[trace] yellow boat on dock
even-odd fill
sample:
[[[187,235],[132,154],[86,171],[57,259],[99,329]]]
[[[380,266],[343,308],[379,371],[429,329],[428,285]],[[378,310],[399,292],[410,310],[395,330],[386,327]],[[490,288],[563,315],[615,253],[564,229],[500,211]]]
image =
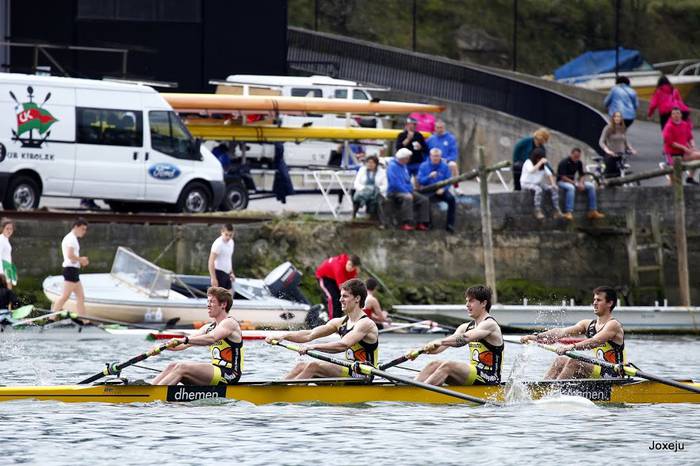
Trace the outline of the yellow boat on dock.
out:
[[[313,381],[283,381],[249,382],[231,386],[189,386],[183,385],[167,386],[108,384],[100,385],[39,386],[0,387],[0,401],[31,399],[69,402],[146,403],[155,401],[184,402],[208,399],[226,399],[246,401],[258,405],[274,403],[296,403],[317,402],[331,404],[348,404],[374,402],[394,402],[436,404],[466,403],[459,399],[412,386],[378,382],[370,383],[348,383],[347,379],[320,379]],[[554,394],[581,396],[597,403],[625,404],[688,403],[700,403],[700,394],[655,382],[635,379],[620,379],[616,380],[585,380],[534,382],[525,384],[532,399],[538,399]],[[444,387],[453,391],[492,401],[505,401],[507,389],[505,385],[490,386],[454,386]],[[685,381],[690,386],[700,390],[700,383]]]

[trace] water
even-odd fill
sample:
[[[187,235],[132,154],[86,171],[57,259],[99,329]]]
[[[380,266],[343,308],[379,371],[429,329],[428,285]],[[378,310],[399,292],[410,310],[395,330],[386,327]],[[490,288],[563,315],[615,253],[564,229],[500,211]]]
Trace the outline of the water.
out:
[[[165,463],[169,465],[228,464],[238,463],[255,465],[360,464],[424,465],[429,464],[584,464],[595,463],[680,464],[700,464],[697,404],[660,405],[598,406],[578,397],[557,397],[533,403],[518,403],[504,407],[455,405],[424,405],[393,403],[369,403],[358,405],[284,404],[260,406],[229,400],[174,404],[160,403],[121,405],[48,402],[21,400],[0,404],[0,464],[82,465],[105,464],[147,465]],[[140,338],[120,337],[95,340],[49,340],[0,334],[0,384],[70,384],[100,370],[105,361],[127,359],[151,346]],[[627,337],[628,357],[647,371],[666,376],[700,378],[700,339],[693,337]],[[295,353],[259,342],[247,343],[245,379],[279,378],[300,359]],[[503,375],[535,380],[540,378],[555,355],[536,348],[507,344]],[[429,336],[384,336],[382,340],[382,360],[389,360],[429,340]],[[197,348],[152,358],[142,364],[162,368],[168,360],[206,360],[206,350]],[[407,366],[421,367],[432,358],[465,358],[465,349],[451,349],[438,356],[421,357]],[[654,441],[683,447],[683,451],[648,450]],[[153,374],[145,369],[126,369],[125,376],[147,378]],[[412,376],[411,372],[396,370],[396,374]]]

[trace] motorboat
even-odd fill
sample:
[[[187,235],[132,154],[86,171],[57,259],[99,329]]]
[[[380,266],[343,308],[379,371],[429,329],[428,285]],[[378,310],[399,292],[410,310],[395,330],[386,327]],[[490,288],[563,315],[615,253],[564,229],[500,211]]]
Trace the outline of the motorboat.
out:
[[[119,247],[116,252],[110,273],[82,273],[80,278],[85,294],[85,312],[87,316],[127,323],[162,323],[178,317],[178,325],[187,326],[208,321],[206,288],[210,285],[209,276],[181,275],[155,265],[126,247]],[[298,288],[302,274],[289,262],[284,262],[269,273],[265,279],[237,278],[234,283],[234,299],[230,314],[240,322],[244,328],[262,328],[279,329],[300,328],[314,325],[319,305],[313,308]],[[63,289],[63,276],[48,276],[43,283],[43,292],[52,303],[60,297]],[[65,310],[76,311],[75,295],[71,295],[65,306]]]
[[[650,99],[656,89],[658,78],[665,74],[673,86],[677,88],[685,100],[692,89],[700,83],[700,59],[690,60],[680,60],[650,64],[644,60],[639,51],[635,50],[620,48],[618,58],[618,73],[629,78],[631,87],[635,89],[640,99]],[[554,73],[554,78],[559,82],[570,84],[594,90],[608,92],[615,84],[616,76],[615,72],[616,54],[613,50],[588,51],[558,68]]]

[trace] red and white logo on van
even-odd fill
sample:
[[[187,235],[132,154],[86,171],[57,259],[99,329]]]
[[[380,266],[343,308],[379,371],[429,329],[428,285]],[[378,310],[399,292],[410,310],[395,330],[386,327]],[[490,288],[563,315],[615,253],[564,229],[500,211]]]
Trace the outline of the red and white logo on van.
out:
[[[23,147],[28,147],[37,148],[41,147],[51,134],[50,128],[57,120],[44,106],[51,97],[51,93],[49,91],[39,105],[34,100],[34,91],[32,87],[28,85],[27,89],[29,101],[21,104],[15,95],[12,91],[8,92],[15,102],[15,106],[17,123],[17,130],[12,130],[13,140],[20,141]]]

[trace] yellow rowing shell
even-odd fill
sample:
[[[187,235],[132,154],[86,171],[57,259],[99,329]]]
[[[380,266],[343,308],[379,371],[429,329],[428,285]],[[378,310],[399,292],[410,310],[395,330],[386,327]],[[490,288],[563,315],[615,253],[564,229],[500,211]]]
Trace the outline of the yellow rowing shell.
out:
[[[196,112],[229,113],[241,112],[252,113],[258,112],[291,113],[338,113],[367,114],[402,114],[414,112],[442,112],[445,106],[405,102],[356,100],[317,98],[292,97],[249,96],[209,94],[163,93],[161,95],[177,112]]]
[[[288,127],[260,126],[237,126],[231,125],[188,123],[188,128],[193,136],[208,140],[225,140],[234,139],[244,141],[269,142],[290,141],[309,139],[332,140],[395,140],[402,130],[389,129],[325,127],[302,127],[298,128]]]
[[[240,400],[257,404],[318,402],[332,404],[347,404],[371,402],[396,402],[438,404],[465,403],[465,401],[416,387],[386,383],[360,384],[329,384],[325,385],[289,384],[282,382],[256,382],[229,386],[154,386],[148,385],[42,386],[0,387],[0,401],[31,399],[70,402],[144,403],[156,401],[183,402],[220,398]],[[618,381],[585,380],[562,383],[544,382],[528,384],[530,396],[535,400],[554,393],[581,396],[597,403],[700,403],[700,394],[654,382],[627,379]],[[505,399],[505,386],[451,386],[445,388],[479,398],[501,401]],[[687,382],[691,387],[700,388],[700,383]]]

